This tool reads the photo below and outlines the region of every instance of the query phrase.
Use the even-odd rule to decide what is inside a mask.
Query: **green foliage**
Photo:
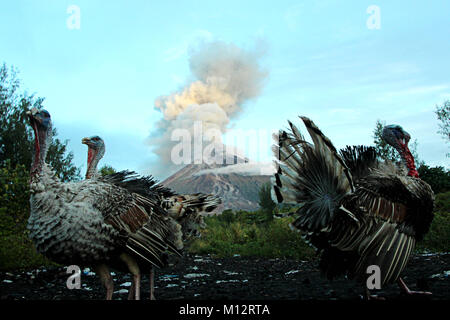
[[[446,142],[446,143],[450,143],[450,100],[446,100],[443,104],[444,105],[438,106],[437,104],[435,112],[439,121],[440,120],[438,133],[440,133],[443,137]],[[446,156],[450,158],[450,153],[447,153]]]
[[[272,187],[270,183],[266,183],[261,186],[259,193],[259,204],[261,208],[261,210],[265,212],[270,221],[273,217],[273,212],[276,206],[276,203],[272,200],[271,193],[271,189]]]
[[[420,178],[429,184],[434,192],[436,194],[445,192],[450,191],[450,170],[446,170],[442,167],[438,166],[439,167],[430,167],[424,164],[422,164],[418,169],[418,171]]]
[[[239,211],[234,213],[230,210],[226,210],[220,215],[206,217],[205,222],[207,226],[202,232],[202,237],[194,241],[188,249],[192,252],[202,254],[210,253],[220,257],[228,257],[237,254],[244,256],[279,257],[302,259],[309,259],[313,254],[314,250],[307,245],[301,238],[300,233],[291,231],[289,227],[292,218],[274,219],[268,220],[267,214],[262,210],[253,212]]]
[[[28,232],[26,228],[27,219],[29,214],[29,172],[24,165],[17,165],[13,168],[10,161],[6,161],[5,166],[0,168],[0,270],[7,270],[33,267],[43,265],[48,265],[49,261],[36,252],[31,241],[28,237]]]
[[[450,100],[446,100],[443,104],[442,106],[436,106],[436,108],[435,112],[437,116],[439,121],[441,122],[439,125],[440,129],[438,132],[442,134],[444,138],[447,142],[450,142]]]
[[[235,216],[232,210],[230,209],[226,209],[228,210],[224,210],[221,215],[216,216],[218,221],[222,222],[226,225],[230,225],[229,224],[234,221]]]
[[[436,195],[435,200],[435,211],[439,212],[443,212],[449,214],[450,214],[450,190],[449,192],[441,193]],[[450,241],[450,236],[449,239]]]
[[[422,242],[418,244],[418,251],[445,252],[450,252],[450,190],[449,192],[437,194],[436,196],[435,203],[434,218],[430,230],[427,234]]]
[[[5,167],[0,168],[0,201],[2,213],[4,213],[0,222],[0,235],[3,235],[5,231],[14,232],[23,229],[23,226],[29,214],[29,207],[28,203],[30,194],[29,193],[29,173],[23,165],[17,165],[13,168],[10,161],[6,161]]]
[[[22,270],[44,266],[57,265],[40,254],[37,253],[32,242],[28,237],[28,230],[23,230],[18,233],[12,233],[2,234],[0,237],[0,271]],[[0,207],[0,217],[6,216]]]
[[[106,165],[103,165],[99,170],[99,174],[100,172],[101,176],[103,176],[111,174],[116,173],[116,170],[111,166],[104,164]]]

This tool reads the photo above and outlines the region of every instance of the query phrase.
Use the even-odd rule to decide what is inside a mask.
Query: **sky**
[[[438,123],[434,109],[450,97],[450,1],[443,1],[241,1],[190,1],[20,0],[0,2],[0,62],[18,69],[21,88],[30,94],[45,98],[44,106],[51,114],[60,139],[68,139],[68,149],[73,151],[75,164],[85,171],[87,149],[80,141],[84,136],[99,135],[105,140],[107,150],[101,164],[108,164],[119,170],[127,169],[150,175],[159,160],[148,140],[165,115],[154,105],[159,96],[172,94],[193,80],[189,63],[192,50],[201,42],[218,41],[261,53],[257,63],[268,73],[259,94],[243,103],[241,110],[227,125],[230,130],[259,130],[270,139],[270,132],[286,127],[288,119],[302,127],[298,115],[310,117],[338,148],[348,145],[373,144],[373,132],[377,120],[399,124],[417,140],[419,158],[432,166],[440,165],[449,168],[448,145],[438,133]],[[256,151],[249,150],[247,156],[270,162],[270,148]],[[163,179],[170,173],[159,170],[156,178]]]

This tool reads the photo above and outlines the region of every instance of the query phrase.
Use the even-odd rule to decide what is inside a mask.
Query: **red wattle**
[[[419,175],[415,165],[414,158],[411,153],[407,145],[406,144],[401,146],[404,148],[403,156],[406,162],[406,165],[408,169],[408,176],[413,176],[411,177],[419,178]]]
[[[31,168],[31,174],[33,175],[36,173],[40,159],[40,148],[39,137],[39,133],[36,122],[33,122],[33,123],[32,127],[34,132],[35,138],[35,144],[34,142],[35,148],[35,152],[34,161]]]
[[[87,159],[88,165],[92,162],[92,161],[94,157],[94,153],[92,149],[89,148],[88,153],[88,161]]]

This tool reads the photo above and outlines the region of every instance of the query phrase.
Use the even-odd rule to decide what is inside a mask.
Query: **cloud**
[[[203,133],[214,129],[222,134],[226,132],[231,120],[238,116],[247,102],[259,96],[268,74],[261,66],[259,62],[263,54],[262,46],[252,50],[245,50],[233,44],[220,41],[210,41],[199,43],[190,49],[189,67],[191,72],[190,81],[182,88],[170,94],[160,96],[155,100],[154,107],[163,114],[163,118],[157,124],[157,128],[148,139],[148,144],[152,146],[154,152],[160,160],[156,169],[157,173],[166,173],[174,171],[177,167],[171,159],[174,146],[179,143],[172,140],[172,134],[178,129],[185,129],[189,136],[193,138],[192,142],[197,139],[194,129],[195,122],[201,122]],[[209,136],[204,136],[199,139],[209,140]],[[221,143],[221,137],[214,142]]]

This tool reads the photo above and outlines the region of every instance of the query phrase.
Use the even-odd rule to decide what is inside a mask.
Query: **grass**
[[[275,219],[270,219],[267,214],[262,211],[249,212],[243,211],[239,211],[234,213],[225,210],[224,215],[212,216],[205,218],[207,226],[202,232],[202,237],[194,241],[189,248],[189,252],[200,254],[212,254],[218,257],[228,257],[238,254],[242,256],[256,256],[268,258],[282,258],[309,259],[314,255],[314,251],[301,239],[300,233],[294,232],[289,228],[289,224],[292,220],[291,218]]]

